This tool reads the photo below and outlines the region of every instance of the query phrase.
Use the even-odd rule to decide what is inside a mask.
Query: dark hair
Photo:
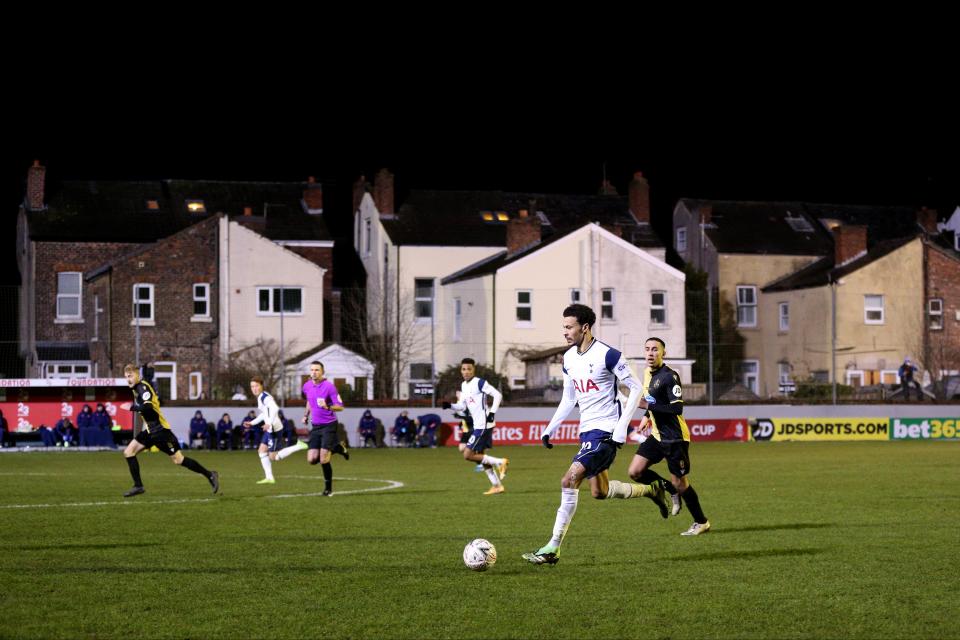
[[[253,376],[250,381],[251,382],[257,382],[261,387],[264,385],[264,381],[262,377],[258,376]]]
[[[462,359],[461,364],[461,365],[466,364],[476,366],[476,363],[474,359],[467,357],[466,357]]]
[[[592,327],[596,321],[596,316],[593,310],[589,306],[577,303],[576,304],[572,304],[565,308],[563,312],[563,317],[575,317],[578,323],[582,325],[588,325]]]
[[[312,365],[316,365],[320,366],[325,372],[325,368],[322,362],[318,361],[313,361],[309,364],[312,366]]]
[[[664,350],[665,350],[665,343],[661,338],[657,337],[648,337],[645,342],[651,341],[655,341],[659,342]]]

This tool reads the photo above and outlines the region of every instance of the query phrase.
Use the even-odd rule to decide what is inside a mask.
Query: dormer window
[[[146,206],[147,210],[152,211],[156,211],[160,209],[159,202],[158,200],[146,200]]]
[[[201,200],[187,200],[186,203],[187,208],[190,213],[206,213],[205,203]]]

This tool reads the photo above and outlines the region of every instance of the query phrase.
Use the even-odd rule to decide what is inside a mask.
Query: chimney
[[[388,170],[384,168],[379,171],[375,177],[374,182],[374,201],[379,213],[383,216],[392,216],[395,214],[394,205],[394,175]]]
[[[936,235],[939,233],[937,224],[938,216],[937,210],[933,209],[928,209],[927,207],[923,207],[916,212],[916,217],[917,223],[928,235]]]
[[[711,224],[712,218],[712,211],[713,207],[709,204],[705,204],[699,206],[700,220],[700,224],[706,225]]]
[[[647,181],[643,176],[641,172],[636,172],[629,185],[629,207],[635,218],[640,222],[650,222],[650,213],[649,186]]]
[[[323,194],[322,185],[316,182],[315,177],[310,176],[307,181],[307,185],[303,192],[303,199],[309,212],[312,213],[323,213]]]
[[[866,226],[849,226],[839,225],[833,229],[835,248],[835,259],[834,266],[838,267],[866,253],[867,247],[867,230]]]
[[[365,175],[361,175],[353,184],[353,207],[352,212],[356,213],[360,206],[361,201],[364,194],[367,190],[368,184],[366,180]]]
[[[28,169],[27,183],[26,208],[32,211],[39,211],[45,208],[44,201],[45,179],[45,167],[41,165],[39,160],[34,160],[33,166]]]
[[[253,212],[252,207],[246,205],[243,209],[243,216],[248,217],[252,216]]]
[[[604,179],[599,190],[599,195],[604,196],[608,195],[611,196],[617,196],[618,194],[617,190],[609,180]]]
[[[506,232],[507,254],[510,257],[540,241],[541,237],[540,221],[538,217],[529,215],[529,210],[521,209],[517,217],[508,221]]]

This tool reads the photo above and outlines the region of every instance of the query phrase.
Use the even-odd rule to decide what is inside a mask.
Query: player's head
[[[324,365],[319,361],[312,361],[309,366],[310,377],[314,382],[318,382],[323,379],[324,373]]]
[[[662,365],[665,352],[665,343],[660,337],[650,337],[645,341],[644,348],[645,359],[649,367],[656,368]]]
[[[140,382],[140,373],[138,367],[132,364],[127,364],[124,368],[124,376],[126,379],[129,386],[132,387]]]
[[[474,359],[470,358],[463,358],[461,362],[460,371],[464,381],[469,381],[476,375],[476,363]]]
[[[262,393],[264,384],[263,378],[259,376],[253,376],[250,381],[250,387],[251,391],[254,396],[258,396]]]
[[[596,316],[593,310],[588,306],[581,304],[572,304],[564,309],[562,326],[564,337],[568,344],[581,344],[585,336],[592,336],[592,328],[596,320]]]

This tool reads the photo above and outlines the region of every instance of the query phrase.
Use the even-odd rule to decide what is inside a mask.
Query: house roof
[[[762,292],[786,291],[824,286],[866,266],[882,258],[917,238],[919,234],[914,234],[908,237],[882,241],[876,244],[860,257],[838,267],[833,266],[835,256],[831,254],[806,266],[795,272],[772,282],[762,288]]]
[[[36,344],[37,361],[90,361],[89,345],[85,342],[67,342],[45,341],[38,341]]]
[[[833,251],[832,226],[838,222],[845,225],[866,225],[869,244],[915,234],[917,229],[915,208],[907,206],[884,206],[844,205],[798,202],[759,202],[702,200],[685,198],[680,201],[690,211],[697,211],[703,204],[712,206],[711,221],[705,231],[711,242],[720,253],[791,255],[827,255]]]
[[[47,209],[39,211],[27,211],[31,239],[44,241],[117,242],[143,243],[168,236],[204,218],[221,212],[237,218],[272,240],[327,240],[331,237],[322,216],[305,213],[301,200],[307,183],[209,181],[202,180],[162,180],[158,181],[68,181],[50,186],[47,196]],[[187,208],[189,201],[202,201],[205,213],[191,213]],[[256,215],[243,216],[246,206]],[[156,203],[156,209],[149,208],[151,202]]]
[[[555,347],[534,352],[521,356],[521,361],[526,362],[544,360],[564,353],[571,348],[571,345],[565,345],[561,346]]]
[[[488,191],[447,191],[413,190],[394,217],[381,217],[381,222],[394,243],[400,245],[457,246],[506,246],[506,223],[497,221],[483,221],[482,212],[504,212],[513,220],[521,209],[530,210],[532,215],[542,211],[541,235],[544,239],[567,232],[588,222],[598,222],[603,225],[622,227],[624,239],[640,247],[663,247],[662,243],[648,223],[638,223],[629,211],[629,199],[622,196],[576,195]]]

